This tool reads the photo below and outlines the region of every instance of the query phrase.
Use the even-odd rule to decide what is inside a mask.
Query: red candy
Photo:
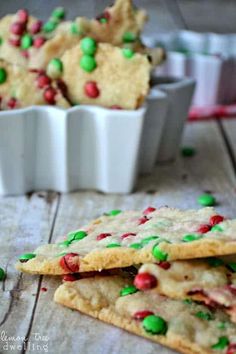
[[[165,270],[167,270],[171,267],[171,263],[170,263],[166,261],[161,261],[158,263],[156,263],[159,267]]]
[[[122,235],[121,238],[122,239],[124,239],[130,236],[136,236],[136,234],[134,233],[126,233]]]
[[[28,16],[28,11],[25,9],[20,9],[17,13],[19,21],[23,23],[26,23],[28,20],[29,14]]]
[[[10,30],[12,34],[13,32],[13,34],[21,36],[25,31],[25,25],[23,23],[19,22],[15,22],[11,25]]]
[[[213,226],[218,224],[224,220],[224,217],[220,215],[215,215],[211,217],[210,220],[210,225]]]
[[[206,224],[201,224],[203,225],[200,225],[197,231],[198,232],[203,234],[209,232],[211,230],[211,226]]]
[[[48,289],[46,287],[42,287],[41,290],[41,291],[46,292]]]
[[[11,97],[7,103],[8,108],[12,109],[16,108],[17,104],[17,102],[16,98],[12,97],[12,99]]]
[[[20,47],[21,42],[20,38],[10,38],[9,41],[10,44],[15,47]]]
[[[57,92],[53,87],[49,87],[45,89],[44,94],[44,98],[47,103],[51,105],[54,105],[56,102],[55,98],[57,93]]]
[[[43,88],[50,85],[51,84],[51,80],[47,75],[43,74],[41,75],[39,75],[37,79],[37,84],[39,88]]]
[[[228,347],[226,354],[236,354],[236,343],[231,343]]]
[[[138,219],[138,224],[140,225],[145,223],[150,220],[145,216]]]
[[[62,279],[63,281],[67,281],[72,282],[78,280],[79,278],[77,275],[73,274],[67,274],[63,276]]]
[[[29,52],[27,50],[23,50],[22,52],[21,50],[21,55],[27,59],[29,58]]]
[[[140,290],[148,290],[153,288],[156,287],[157,283],[157,281],[156,277],[148,273],[141,273],[136,275],[134,281],[134,285]]]
[[[46,39],[43,37],[38,37],[34,39],[33,45],[35,48],[39,48],[45,43]]]
[[[110,233],[103,233],[99,234],[96,238],[97,241],[99,241],[105,238],[112,236]]]
[[[96,82],[92,81],[90,81],[86,83],[84,89],[86,95],[91,98],[97,98],[100,94],[100,92],[97,86]]]
[[[236,295],[236,285],[230,284],[232,285],[228,285],[227,288],[233,295]]]
[[[146,215],[155,211],[156,209],[157,208],[149,207],[147,208],[143,211],[144,216],[145,215]]]
[[[145,310],[141,311],[139,311],[134,314],[133,317],[134,319],[138,320],[142,320],[146,317],[150,315],[151,315],[155,314],[151,311]]]
[[[42,27],[42,21],[39,20],[33,23],[30,30],[32,34],[37,34],[39,31],[40,33],[40,31]]]
[[[79,271],[79,257],[77,253],[69,253],[67,254],[61,258],[59,263],[62,268],[67,272],[75,272]]]

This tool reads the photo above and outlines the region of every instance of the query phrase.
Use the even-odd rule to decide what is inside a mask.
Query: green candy
[[[131,32],[125,32],[123,36],[123,42],[126,43],[132,43],[132,42],[136,41],[137,38],[135,34]]]
[[[6,274],[3,268],[0,267],[0,281],[3,281],[5,279],[6,275]]]
[[[59,8],[55,8],[52,13],[52,17],[53,17],[60,20],[64,19],[65,15],[65,11],[63,7],[57,7]]]
[[[68,247],[69,246],[71,242],[67,240],[64,241],[57,244],[59,245],[57,246],[62,247]]]
[[[207,261],[210,266],[215,267],[221,266],[225,264],[224,263],[221,259],[213,257],[212,258],[208,258]]]
[[[159,244],[159,243],[155,245],[154,246],[152,250],[152,255],[159,261],[166,261],[168,257],[168,254],[165,252],[161,250],[160,251]]]
[[[82,50],[84,54],[93,56],[95,53],[97,49],[97,45],[95,40],[93,38],[89,37],[85,37],[81,42],[81,50]]]
[[[123,48],[122,51],[124,57],[128,59],[132,58],[134,55],[134,51],[132,49],[128,48]]]
[[[21,41],[21,49],[25,49],[24,50],[28,49],[32,46],[33,42],[33,39],[31,35],[27,34],[26,34],[22,36]]]
[[[56,257],[62,257],[66,255],[68,253],[66,252],[62,252],[58,254],[57,253]]]
[[[148,244],[150,242],[154,240],[157,240],[161,238],[158,236],[150,236],[148,237],[147,237],[141,240],[142,245],[144,246]]]
[[[216,200],[215,199],[212,195],[208,193],[205,193],[201,195],[198,198],[198,203],[203,206],[214,206],[216,204]]]
[[[120,247],[122,246],[118,243],[111,243],[107,245],[106,248],[111,248]]]
[[[104,24],[108,22],[106,18],[101,18],[100,21],[100,23]]]
[[[223,228],[219,225],[214,225],[211,229],[212,232],[222,232],[223,230]]]
[[[7,73],[5,69],[4,68],[0,68],[0,84],[2,84],[6,82],[7,78]]]
[[[185,157],[191,157],[195,155],[195,150],[194,148],[189,146],[184,146],[186,147],[182,147],[181,152],[182,156]]]
[[[224,321],[220,322],[219,322],[217,326],[218,329],[222,329],[222,330],[226,329],[227,325],[227,322],[222,322]]]
[[[74,21],[71,25],[70,30],[72,34],[77,35],[82,35],[83,33],[83,31],[79,24],[75,22]]]
[[[142,243],[132,243],[134,244],[130,244],[129,247],[132,248],[137,249],[141,249],[143,247]]]
[[[146,317],[145,317],[142,323],[142,325],[146,332],[153,334],[160,334],[164,335],[167,331],[168,327],[166,321],[161,317],[154,315],[150,315]]]
[[[89,55],[83,55],[80,61],[80,66],[83,70],[87,72],[91,72],[95,69],[97,65],[95,60],[94,57],[93,57]]]
[[[131,286],[125,286],[122,290],[121,288],[120,295],[120,296],[124,296],[132,294],[137,292],[139,290],[133,285],[129,285]]]
[[[104,214],[107,216],[115,216],[121,213],[123,211],[116,209],[114,210],[112,210]]]
[[[193,300],[189,299],[184,299],[183,302],[184,303],[188,305],[189,305],[193,304]]]
[[[227,264],[228,268],[231,268],[229,269],[233,272],[236,272],[236,263],[235,262],[231,262]]]
[[[57,23],[53,21],[50,21],[46,22],[43,26],[43,30],[45,33],[49,33],[52,32],[56,29],[57,25]]]
[[[196,313],[195,316],[201,319],[209,321],[214,320],[214,317],[211,313],[207,312],[200,311]]]
[[[53,58],[49,63],[47,67],[47,72],[48,76],[52,78],[52,79],[56,79],[60,78],[61,75],[63,71],[63,65],[62,61],[58,58]]]
[[[3,39],[4,38],[0,37],[0,45],[4,44],[3,43]]]
[[[86,237],[87,235],[88,234],[84,231],[80,230],[71,232],[67,235],[67,239],[69,242],[76,241],[80,240]]]
[[[182,238],[183,243],[184,242],[191,242],[199,240],[203,237],[202,235],[194,234],[188,234],[186,235]]]
[[[229,339],[225,336],[223,336],[219,338],[218,342],[211,347],[213,349],[218,350],[222,350],[228,346],[230,342],[229,343]]]
[[[36,254],[30,253],[24,253],[26,254],[22,254],[19,258],[19,260],[25,262],[23,261],[27,261],[36,257]]]

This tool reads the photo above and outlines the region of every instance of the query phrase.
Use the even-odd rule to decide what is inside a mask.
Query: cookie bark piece
[[[50,96],[50,92],[47,90],[50,88],[54,100],[50,102],[54,104],[60,107],[66,108],[71,107],[67,100],[63,96],[59,89],[58,89],[56,81],[52,81],[48,86],[42,88],[38,87],[39,83],[39,78],[40,74],[36,72],[30,72],[26,69],[20,66],[8,63],[0,59],[0,70],[5,73],[5,81],[0,84],[0,90],[1,102],[0,106],[3,110],[15,108],[21,108],[33,105],[46,105],[51,103],[46,99]],[[49,93],[45,94],[46,90]]]
[[[72,283],[66,282],[57,289],[55,293],[54,300],[58,303],[109,323],[158,343],[174,349],[182,353],[191,354],[205,354],[216,353],[212,348],[219,340],[219,338],[225,337],[228,341],[226,347],[216,352],[221,353],[226,353],[226,348],[229,343],[235,343],[236,339],[236,326],[228,321],[228,318],[222,311],[218,310],[212,313],[207,307],[195,304],[187,304],[181,301],[174,300],[158,295],[155,290],[151,290],[144,292],[138,292],[125,296],[119,296],[123,288],[132,284],[132,279],[123,278],[118,276],[97,277],[79,280]],[[144,328],[144,321],[135,319],[144,311],[148,311],[156,316],[161,317],[167,324],[167,330],[165,334],[160,335],[148,333]],[[208,321],[198,317],[197,313],[208,313],[212,318]],[[227,327],[223,329],[218,328],[219,324],[224,322],[227,323]]]
[[[67,51],[61,58],[64,69],[61,77],[68,87],[68,94],[71,101],[77,103],[103,106],[108,107],[118,106],[124,109],[135,109],[141,106],[149,91],[150,65],[146,56],[137,53],[131,58],[126,58],[123,54],[122,49],[106,44],[97,43],[97,48],[95,56],[84,55],[80,44]],[[86,88],[91,84],[96,87],[96,95]],[[89,72],[86,65],[94,65],[88,67]]]
[[[201,235],[197,231],[202,224],[207,224],[216,213],[213,208],[206,208],[198,210],[189,210],[183,211],[176,209],[164,207],[159,209],[149,208],[143,211],[126,211],[113,214],[109,213],[96,220],[95,226],[82,228],[85,233],[83,238],[72,238],[68,233],[68,238],[64,243],[60,243],[41,246],[34,251],[36,257],[25,263],[17,263],[17,268],[21,271],[38,274],[63,274],[67,272],[60,265],[62,254],[75,253],[79,255],[79,272],[94,271],[129,266],[137,264],[151,263],[183,259],[199,258],[236,253],[236,220],[227,220],[218,225],[223,231],[211,231]],[[195,235],[193,240],[188,242],[184,241],[188,235]]]
[[[197,260],[183,261],[178,261],[169,263],[168,268],[164,263],[154,264],[145,264],[140,267],[138,274],[134,281],[138,288],[142,290],[148,287],[148,277],[152,276],[156,281],[153,288],[160,294],[175,299],[190,299],[203,302],[207,305],[222,307],[223,310],[231,316],[231,321],[236,323],[236,274],[232,268],[233,263],[236,267],[236,256],[229,256],[222,259]],[[146,278],[146,285],[144,282]]]

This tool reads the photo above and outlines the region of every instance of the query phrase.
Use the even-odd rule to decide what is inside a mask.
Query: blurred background
[[[145,30],[145,34],[150,34],[157,31],[165,32],[177,29],[188,29],[202,32],[209,31],[220,33],[236,32],[236,0],[144,0],[137,0],[133,2],[138,6],[146,8],[149,14],[150,20],[147,24]],[[58,6],[64,6],[67,10],[67,18],[70,19],[76,16],[85,16],[92,17],[100,12],[112,2],[108,0],[19,0],[0,0],[0,17],[11,12],[13,13],[20,8],[25,7],[34,15],[46,20],[53,9]]]

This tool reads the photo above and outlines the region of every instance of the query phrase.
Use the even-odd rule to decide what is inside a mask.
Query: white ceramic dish
[[[132,191],[138,173],[150,173],[154,166],[158,155],[161,160],[173,159],[178,149],[185,119],[186,119],[194,88],[194,81],[190,79],[182,79],[158,78],[154,76],[152,89],[145,105],[137,111],[113,110],[92,106],[79,106],[66,110],[55,107],[31,107],[24,109],[0,112],[0,195],[12,195],[21,194],[34,190],[55,190],[61,192],[67,192],[79,189],[95,189],[108,193],[128,193]]]
[[[219,104],[228,104],[236,102],[236,82],[235,78],[236,72],[236,34],[228,34],[198,33],[190,31],[178,31],[160,35],[150,38],[145,38],[146,43],[152,46],[163,45],[169,53],[166,62],[158,69],[159,75],[169,75],[179,77],[188,76],[195,79],[197,83],[193,101],[193,106],[205,106]]]

